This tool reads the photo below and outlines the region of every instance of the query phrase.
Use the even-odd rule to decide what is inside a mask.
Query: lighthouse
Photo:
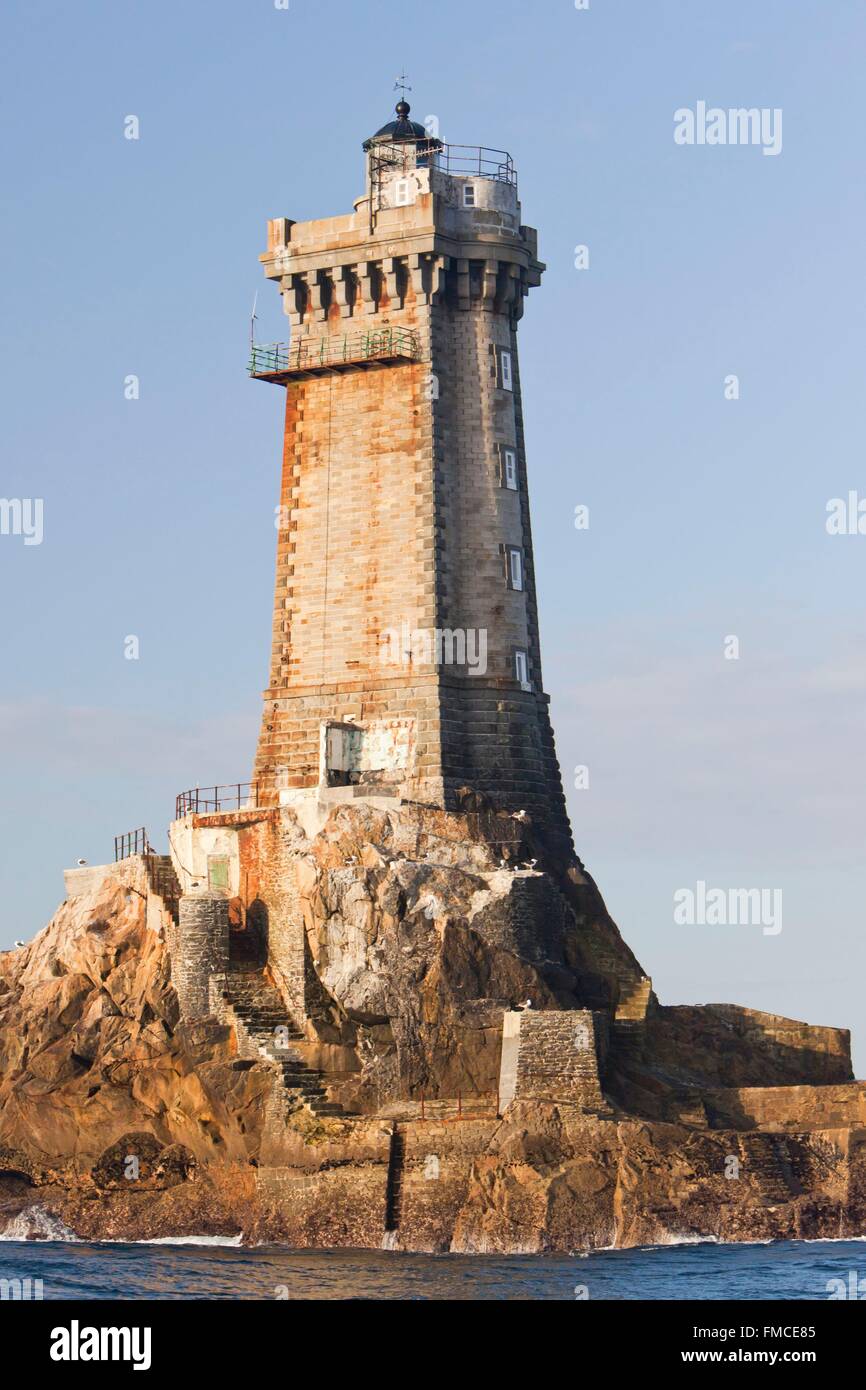
[[[364,142],[365,190],[349,213],[300,223],[283,216],[269,221],[263,272],[278,285],[289,326],[286,343],[252,346],[251,375],[286,392],[271,661],[253,777],[260,806],[287,806],[362,798],[458,809],[474,796],[499,811],[528,814],[556,840],[570,839],[542,674],[517,335],[527,293],[542,280],[536,232],[522,223],[515,166],[505,151],[447,143],[415,120],[404,98],[390,121]]]

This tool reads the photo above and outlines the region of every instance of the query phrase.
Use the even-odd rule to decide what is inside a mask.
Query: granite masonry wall
[[[412,173],[409,205],[398,206],[392,177],[369,174],[373,200],[346,217],[296,224],[280,218],[270,224],[265,273],[281,285],[295,343],[378,329],[408,328],[418,336],[419,360],[313,377],[288,377],[271,666],[254,775],[270,804],[325,780],[320,761],[321,725],[329,720],[355,720],[360,726],[400,718],[413,720],[412,759],[398,788],[403,799],[452,808],[467,784],[507,809],[524,809],[570,838],[541,669],[516,334],[524,296],[542,275],[533,231],[522,226],[514,185],[476,187],[476,209],[463,207],[463,180],[422,168]],[[405,640],[404,632],[458,632],[486,642],[485,661],[437,662]],[[522,552],[523,588],[509,587],[507,546]],[[517,455],[517,488],[503,487],[502,450]],[[528,653],[528,689],[516,677],[515,650]],[[501,354],[511,354],[510,380]]]
[[[503,1017],[503,1045],[498,1107],[502,1114],[512,1101],[528,1100],[576,1105],[584,1109],[600,1110],[605,1107],[600,1078],[600,1060],[604,1044],[602,1015],[588,1010],[561,1012],[527,1010],[507,1013]]]
[[[229,921],[227,896],[200,890],[181,896],[177,931],[177,948],[172,960],[172,980],[178,996],[182,1016],[188,1020],[204,1017],[210,1012],[209,991],[211,976],[225,974],[229,959]]]

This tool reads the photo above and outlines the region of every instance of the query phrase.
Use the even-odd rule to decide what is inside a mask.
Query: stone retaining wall
[[[703,1098],[709,1124],[713,1128],[751,1128],[782,1131],[789,1130],[844,1128],[852,1126],[866,1126],[866,1083],[856,1082],[851,1084],[817,1086],[803,1085],[756,1088],[727,1088],[708,1091]]]
[[[599,1062],[604,1024],[603,1016],[588,1010],[561,1012],[539,1012],[528,1010],[521,1013],[515,1012],[505,1013],[503,1021],[503,1047],[499,1102],[501,1114],[513,1100],[529,1100],[577,1105],[587,1109],[602,1109],[605,1104],[601,1088]]]
[[[182,1017],[188,1020],[206,1016],[210,1010],[209,985],[212,976],[225,974],[229,960],[229,932],[228,901],[226,897],[206,891],[184,895],[180,900],[176,953],[172,961],[172,980],[178,996]]]

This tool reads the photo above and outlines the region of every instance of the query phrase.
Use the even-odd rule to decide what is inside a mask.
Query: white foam
[[[851,1235],[840,1237],[830,1237],[810,1238],[804,1239],[797,1243],[812,1244],[825,1244],[842,1243],[846,1244],[851,1243],[866,1242],[866,1235],[857,1236]]]
[[[204,1246],[240,1247],[243,1240],[242,1232],[232,1236],[221,1236],[193,1235],[156,1238],[129,1243],[144,1245],[167,1246],[183,1245]]]
[[[672,1246],[687,1246],[705,1244],[719,1244],[719,1238],[715,1235],[690,1232],[683,1233],[671,1232],[665,1232],[653,1248],[660,1248]]]
[[[23,1241],[34,1240],[69,1243],[81,1243],[78,1237],[57,1218],[37,1204],[21,1211],[9,1221],[4,1231],[0,1232],[0,1241]]]

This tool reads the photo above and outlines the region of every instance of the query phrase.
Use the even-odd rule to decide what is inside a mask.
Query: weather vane
[[[407,85],[408,78],[404,71],[398,78],[394,85],[394,90],[400,89],[404,100],[407,91],[412,91],[412,87]]]

